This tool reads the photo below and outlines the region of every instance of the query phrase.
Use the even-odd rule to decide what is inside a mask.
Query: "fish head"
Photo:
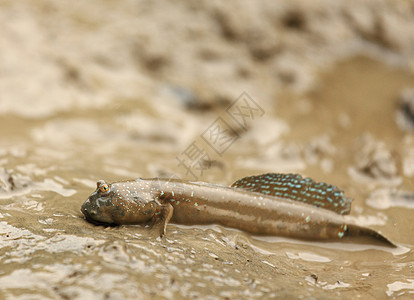
[[[88,222],[100,224],[113,224],[117,225],[124,224],[141,224],[150,220],[156,212],[158,204],[154,201],[154,197],[147,190],[144,181],[140,180],[129,182],[121,182],[109,184],[102,180],[98,180],[96,189],[82,205],[81,210]]]
[[[97,223],[114,224],[111,214],[110,210],[106,209],[106,207],[110,207],[112,199],[113,193],[111,190],[111,185],[106,183],[104,180],[99,180],[97,183],[97,188],[81,206],[81,211],[85,217],[87,221],[93,223]]]

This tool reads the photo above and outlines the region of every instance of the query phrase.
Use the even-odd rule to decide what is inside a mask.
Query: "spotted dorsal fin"
[[[230,186],[234,188],[241,188],[249,191],[261,193],[270,196],[276,196],[302,202],[333,211],[339,214],[350,214],[352,199],[347,198],[343,195],[343,191],[335,186],[321,182],[316,182],[309,178],[304,178],[298,174],[289,174],[269,173],[260,175],[247,177],[238,180]]]

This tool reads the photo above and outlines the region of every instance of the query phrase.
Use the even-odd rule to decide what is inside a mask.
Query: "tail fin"
[[[381,234],[374,230],[366,227],[363,227],[356,225],[351,224],[347,226],[347,230],[344,237],[353,237],[351,238],[359,237],[363,237],[364,239],[368,237],[375,240],[376,241],[381,243],[381,245],[396,248],[397,246],[387,238]]]

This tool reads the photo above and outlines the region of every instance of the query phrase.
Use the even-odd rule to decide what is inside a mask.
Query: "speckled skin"
[[[196,224],[218,224],[243,230],[254,234],[282,236],[310,240],[336,240],[351,236],[359,236],[370,237],[389,245],[393,245],[386,238],[371,229],[358,226],[337,213],[305,203],[283,198],[245,190],[240,188],[228,187],[197,182],[187,182],[179,180],[149,179],[139,179],[134,181],[119,182],[108,185],[108,192],[104,193],[100,191],[101,186],[107,184],[103,181],[98,181],[96,190],[82,206],[81,210],[87,220],[96,223],[119,224],[131,224],[162,223],[161,236],[165,234],[167,224],[170,220],[175,223],[191,225]]]

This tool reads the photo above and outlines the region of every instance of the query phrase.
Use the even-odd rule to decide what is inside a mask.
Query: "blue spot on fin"
[[[323,182],[316,182],[309,178],[304,178],[298,174],[267,173],[267,174],[245,177],[234,182],[230,187],[239,188],[254,192],[261,193],[268,196],[276,196],[302,202],[333,211],[339,214],[350,214],[352,199],[345,197],[344,192],[337,187]]]

